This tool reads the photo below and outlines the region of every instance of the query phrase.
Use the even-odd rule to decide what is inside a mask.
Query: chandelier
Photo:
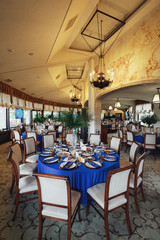
[[[97,76],[97,78],[95,78],[95,73],[94,71],[90,73],[90,82],[93,86],[97,88],[102,89],[109,86],[109,84],[113,82],[113,77],[114,73],[109,70],[107,71],[107,75],[105,75],[104,70],[104,55],[102,49],[102,44],[104,40],[102,38],[102,26],[103,20],[101,20],[101,26],[100,24],[101,29],[100,38],[100,55],[97,54],[99,58],[99,63],[98,72],[99,72]]]
[[[80,96],[82,95],[76,93],[76,89],[75,87],[75,92],[74,92],[70,94],[70,98],[72,102],[78,102],[80,100]]]

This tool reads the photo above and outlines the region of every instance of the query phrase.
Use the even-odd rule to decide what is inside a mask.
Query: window
[[[52,112],[50,111],[44,111],[44,117],[46,117],[50,116]]]
[[[29,125],[31,121],[30,120],[30,110],[24,110],[24,117],[23,122],[28,125]]]
[[[10,123],[10,127],[14,127],[21,124],[21,119],[16,119],[15,114],[16,109],[9,108],[11,109],[9,109]]]
[[[6,129],[6,108],[4,107],[0,107],[0,130],[4,129],[5,127]]]

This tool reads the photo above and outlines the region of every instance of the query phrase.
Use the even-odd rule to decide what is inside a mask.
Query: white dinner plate
[[[101,166],[103,165],[99,162],[95,161],[91,161],[89,162],[85,162],[84,166],[85,164],[85,167],[92,169],[95,169],[103,167]]]
[[[59,166],[60,169],[67,170],[72,170],[76,168],[77,167],[76,163],[70,162],[62,162]],[[69,167],[64,167],[67,166]]]

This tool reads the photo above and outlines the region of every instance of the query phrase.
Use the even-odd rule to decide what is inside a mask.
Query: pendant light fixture
[[[160,95],[159,90],[160,88],[157,88],[157,93],[154,94],[152,102],[155,103],[160,103]]]
[[[110,104],[109,109],[109,110],[113,110],[113,108]]]
[[[115,104],[116,109],[117,108],[120,108],[121,106],[121,104],[118,97],[117,100]]]

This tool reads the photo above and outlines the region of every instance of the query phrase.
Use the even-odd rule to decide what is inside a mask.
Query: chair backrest
[[[34,137],[35,141],[37,141],[37,135],[35,131],[28,131],[27,130],[26,135],[27,138]]]
[[[135,180],[134,178],[135,182],[135,186],[137,186],[137,182],[139,177],[143,178],[143,173],[144,165],[144,161],[146,157],[149,153],[150,152],[144,152],[139,158],[136,165],[135,170]]]
[[[14,153],[16,156],[19,163],[22,162],[22,154],[20,145],[17,141],[17,143],[15,143],[9,146],[9,148],[13,153],[14,151]]]
[[[59,208],[60,207],[62,206],[68,208],[69,211],[71,207],[71,198],[70,185],[69,178],[67,177],[56,175],[45,174],[37,173],[33,174],[35,175],[37,181],[38,187],[39,202],[39,206],[40,206],[44,204],[51,205]]]
[[[58,128],[58,132],[61,133],[62,133],[63,129],[63,126],[59,126]]]
[[[11,150],[8,155],[7,160],[8,161],[11,163],[14,170],[14,173],[16,184],[17,187],[19,183],[20,173],[19,162],[17,158],[15,153]]]
[[[72,146],[73,142],[73,134],[71,133],[67,133],[66,136],[66,142],[70,143]]]
[[[21,136],[21,130],[20,126],[17,126],[13,129],[17,131],[18,131]]]
[[[25,132],[30,131],[31,131],[31,126],[30,125],[26,125],[25,128]]]
[[[17,143],[21,144],[21,137],[19,131],[15,130],[13,130],[14,138],[15,142],[19,142]]]
[[[112,137],[110,143],[110,148],[114,150],[120,155],[120,150],[121,138],[117,137]]]
[[[49,131],[48,133],[49,135],[53,135],[54,137],[54,141],[56,141],[56,131],[55,130],[53,131]]]
[[[136,164],[136,159],[137,153],[140,147],[138,143],[133,142],[130,148],[129,157],[129,161],[130,161],[135,164]]]
[[[31,154],[35,154],[36,152],[36,143],[34,137],[29,137],[31,138],[27,138],[23,140],[24,142],[24,155],[26,159],[26,155],[27,156]]]
[[[152,145],[156,145],[156,134],[154,133],[147,133],[146,132],[145,137],[144,143],[147,144]]]
[[[47,148],[48,147],[53,147],[54,145],[54,135],[52,134],[50,135],[46,134],[48,135],[43,135],[42,138],[42,145],[43,149]]]
[[[123,139],[123,134],[122,130],[119,129],[118,131],[118,135],[121,139],[122,141]]]
[[[48,128],[48,130],[54,130],[54,125],[49,125]]]
[[[89,140],[90,144],[100,145],[101,139],[100,134],[95,134],[91,133],[90,136]]]
[[[114,130],[116,129],[116,124],[114,123],[111,124],[111,129]]]
[[[104,207],[108,209],[108,203],[110,198],[113,198],[122,195],[126,194],[125,195],[128,200],[129,194],[129,182],[130,178],[131,170],[133,166],[132,165],[130,166],[114,170],[109,172],[107,175],[105,187],[105,205]]]
[[[133,142],[134,140],[134,136],[132,132],[128,131],[127,132],[127,141]]]

